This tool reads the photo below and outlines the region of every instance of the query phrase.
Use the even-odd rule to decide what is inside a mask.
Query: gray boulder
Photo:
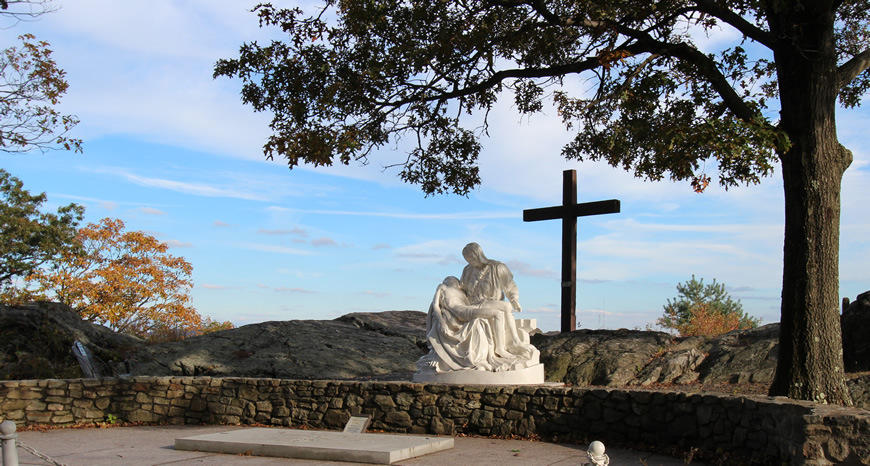
[[[24,305],[11,306],[0,305],[0,380],[55,378],[75,378],[83,376],[79,365],[72,353],[72,344],[77,340],[83,343],[97,359],[99,371],[108,376],[124,371],[122,361],[137,348],[144,346],[144,341],[134,336],[115,332],[103,326],[83,321],[76,311],[63,304],[47,302],[35,302]]]
[[[575,385],[634,386],[669,383],[685,384],[697,381],[705,383],[768,383],[772,381],[776,363],[779,324],[770,324],[759,328],[733,331],[720,336],[677,338],[662,332],[619,330],[580,330],[563,334],[535,335],[531,341],[540,349],[547,380]]]
[[[704,360],[707,356],[694,347],[686,349],[677,349],[665,352],[661,355],[652,359],[638,374],[635,378],[627,383],[631,386],[647,386],[653,384],[685,384],[697,381],[700,375],[696,369]]]
[[[372,313],[352,313],[333,319],[336,321],[350,324],[360,329],[379,333],[389,336],[396,336],[406,338],[422,349],[428,352],[426,336],[426,314],[418,311],[391,311]]]
[[[704,383],[772,383],[774,375],[777,357],[780,323],[764,325],[755,329],[739,330],[713,337],[696,338],[691,340],[698,350],[707,355],[703,362],[697,368],[700,381]]]
[[[392,311],[374,314],[353,314],[331,321],[305,320],[264,322],[167,343],[140,348],[130,359],[131,373],[135,375],[197,375],[299,379],[374,379],[407,378],[415,371],[415,362],[425,353],[416,340],[425,332],[425,313],[413,311]]]
[[[860,376],[847,380],[847,386],[850,392],[854,406],[870,410],[870,374]]]
[[[629,330],[578,330],[567,333],[533,335],[531,341],[541,352],[541,361],[544,365],[546,381],[561,382],[579,386],[589,385],[620,386],[629,384],[657,354],[673,346],[673,337],[666,333]]]
[[[870,371],[870,333],[870,290],[859,295],[856,300],[848,305],[841,315],[841,322],[845,371],[850,372],[859,372]]]

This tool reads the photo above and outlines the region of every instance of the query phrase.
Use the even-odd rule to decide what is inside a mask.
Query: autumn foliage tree
[[[843,370],[838,273],[841,180],[853,156],[837,139],[836,106],[857,107],[870,88],[870,0],[608,0],[575,0],[324,0],[311,14],[267,4],[254,8],[262,25],[286,32],[286,40],[243,44],[237,58],[217,61],[215,75],[242,79],[242,100],[258,111],[272,113],[271,134],[263,148],[268,157],[283,157],[291,168],[303,163],[321,165],[366,160],[376,149],[402,140],[410,142],[407,160],[399,166],[401,179],[421,186],[426,194],[449,192],[466,194],[480,183],[477,161],[489,114],[498,98],[512,98],[516,111],[533,115],[555,105],[567,129],[576,130],[574,139],[563,148],[563,156],[575,160],[602,160],[649,180],[687,180],[699,192],[712,180],[706,170],[716,170],[724,187],[758,182],[779,164],[783,178],[785,210],[784,258],[779,356],[770,394],[828,403],[851,404]],[[739,39],[701,42],[714,35]]]
[[[724,284],[714,282],[704,285],[703,279],[697,280],[693,275],[691,280],[677,285],[678,297],[668,301],[664,308],[664,315],[656,321],[658,325],[675,331],[681,336],[706,335],[716,335],[739,329],[756,328],[761,320],[745,314],[740,301],[734,301],[727,292]]]
[[[124,221],[106,218],[95,224],[89,224],[79,230],[76,239],[81,248],[79,253],[65,253],[49,267],[36,270],[26,281],[36,286],[32,294],[65,303],[77,310],[84,319],[105,325],[115,331],[131,333],[148,338],[153,334],[166,338],[174,333],[179,337],[201,332],[202,318],[191,305],[190,293],[192,265],[184,259],[167,254],[168,246],[155,238],[140,231],[124,231]]]

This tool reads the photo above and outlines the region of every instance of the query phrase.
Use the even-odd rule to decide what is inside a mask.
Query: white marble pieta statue
[[[512,313],[522,311],[519,301],[518,289],[507,266],[500,262],[486,258],[478,243],[469,243],[463,250],[463,255],[468,263],[459,279],[449,275],[437,288],[427,316],[427,335],[430,351],[417,362],[417,371],[413,379],[418,382],[434,382],[480,384],[535,384],[544,382],[543,365],[539,363],[540,352],[529,343],[529,327],[534,328],[534,321],[524,320],[525,325],[519,325]]]

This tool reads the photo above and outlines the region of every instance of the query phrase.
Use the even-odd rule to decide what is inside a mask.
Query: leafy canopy
[[[568,129],[577,128],[577,136],[562,150],[566,158],[603,160],[648,179],[690,180],[698,192],[707,186],[706,162],[718,168],[719,182],[727,188],[742,182],[754,183],[772,171],[773,156],[788,151],[790,139],[771,118],[780,92],[772,50],[780,43],[800,40],[800,30],[776,30],[781,18],[804,8],[791,1],[750,2],[739,0],[592,1],[536,0],[326,0],[317,15],[307,16],[299,9],[285,9],[266,4],[255,7],[262,27],[278,27],[288,36],[285,41],[243,44],[238,58],[217,61],[214,76],[238,77],[243,81],[242,100],[258,111],[271,111],[273,132],[263,148],[267,157],[283,156],[291,168],[301,163],[320,165],[366,161],[373,150],[405,138],[413,143],[400,175],[407,182],[419,184],[427,195],[449,191],[465,195],[480,182],[476,162],[487,127],[486,116],[498,98],[512,92],[516,110],[525,114],[540,112],[552,101]],[[822,1],[834,13],[839,95],[844,106],[855,106],[870,87],[868,33],[869,0]],[[742,43],[708,53],[695,39],[722,33],[721,29],[736,30],[743,38]],[[477,127],[468,128],[466,114],[485,115]]]
[[[716,335],[738,329],[755,328],[760,323],[760,319],[752,317],[744,313],[740,301],[733,301],[726,289],[724,284],[713,282],[705,285],[702,280],[697,280],[693,274],[691,280],[676,286],[680,297],[668,301],[664,308],[664,315],[656,321],[658,325],[676,331],[680,336],[701,335]]]
[[[71,204],[59,208],[56,213],[44,213],[39,210],[46,200],[45,192],[34,196],[24,189],[22,181],[0,168],[0,289],[9,288],[16,277],[24,278],[40,266],[56,259],[62,254],[71,254],[75,252],[73,246],[77,227],[83,216],[84,208],[75,204]]]

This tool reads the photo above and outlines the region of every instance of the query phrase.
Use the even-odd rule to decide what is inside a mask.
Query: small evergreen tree
[[[677,285],[678,297],[668,301],[664,308],[664,315],[656,321],[659,326],[676,331],[680,336],[701,335],[715,335],[737,329],[754,328],[760,323],[760,319],[745,314],[739,300],[735,301],[731,299],[723,284],[717,283],[715,279],[709,284],[704,284],[703,279],[697,280],[693,274],[692,280]]]

